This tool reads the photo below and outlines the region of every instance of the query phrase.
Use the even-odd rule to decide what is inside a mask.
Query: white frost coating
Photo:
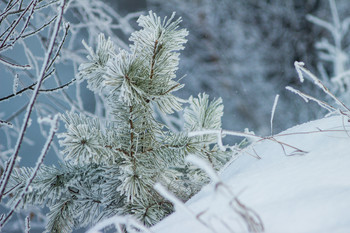
[[[184,203],[171,193],[164,187],[159,183],[157,183],[154,185],[154,189],[161,195],[165,198],[172,202],[173,203],[176,210],[180,211],[181,210],[186,212],[184,213],[189,213],[192,217],[193,215],[193,213],[186,207]]]
[[[21,197],[17,202],[12,208],[5,218],[1,221],[0,226],[2,226],[9,220],[13,213],[21,202],[24,197],[26,193],[32,191],[32,187],[31,184],[37,174],[38,171],[40,167],[43,162],[46,155],[48,151],[54,136],[58,128],[58,115],[55,115],[53,121],[52,119],[51,125],[50,132],[48,137],[43,148],[34,168],[32,173],[28,180],[27,179],[26,184],[20,196]],[[18,160],[21,157],[17,157]]]
[[[206,172],[207,174],[211,179],[211,180],[216,183],[221,181],[217,174],[214,170],[207,162],[192,154],[191,154],[186,157],[186,161],[191,163],[197,166]]]
[[[266,140],[254,146],[256,150],[263,159],[257,160],[253,159],[249,156],[241,156],[233,163],[221,172],[220,177],[227,186],[242,191],[239,195],[244,203],[254,208],[264,222],[265,232],[306,232],[315,233],[348,232],[350,228],[349,215],[350,192],[348,188],[350,171],[348,167],[349,161],[349,137],[344,129],[349,129],[349,123],[342,123],[342,116],[337,116],[315,121],[294,127],[283,133],[283,141],[294,146],[308,148],[309,153],[304,156],[285,156],[282,148]],[[180,232],[203,233],[196,227],[196,222],[187,218],[182,212],[177,211],[150,229],[155,233],[176,233]],[[228,209],[224,209],[218,205],[211,205],[213,201],[224,201],[224,197],[220,196],[213,200],[216,191],[204,188],[185,204],[197,214],[210,206],[218,211],[222,220],[231,213]],[[217,232],[229,232],[231,231],[226,230]],[[230,232],[247,232],[248,231],[235,231]],[[314,129],[324,129],[320,131]]]
[[[262,138],[255,136],[255,135],[254,131],[250,131],[249,128],[245,128],[244,131],[245,134],[248,135],[247,138],[248,142],[252,143],[255,142],[256,142]],[[252,135],[255,137],[250,137],[250,135]]]
[[[299,74],[299,70],[301,73],[301,71],[305,73],[314,83],[316,85],[321,89],[329,96],[340,106],[345,110],[349,112],[350,112],[350,109],[342,102],[333,94],[332,94],[326,86],[322,83],[320,79],[319,79],[311,72],[307,69],[301,66],[297,65],[296,67],[298,67],[297,71]],[[304,93],[303,95],[305,95]],[[316,102],[318,102],[317,100]]]
[[[219,147],[221,151],[226,151],[226,147],[223,145],[222,138],[222,130],[219,131],[221,132],[217,134],[217,142]]]
[[[25,42],[25,40],[19,40],[18,42],[22,45],[25,53],[26,58],[29,64],[29,68],[26,69],[32,69],[32,67],[35,71],[38,77],[40,69],[38,61],[35,57],[33,53],[32,53],[30,49]]]
[[[350,79],[349,74],[349,62],[350,58],[346,47],[344,43],[347,39],[346,37],[348,34],[350,22],[350,17],[340,20],[335,0],[329,0],[329,2],[332,18],[331,22],[327,22],[314,16],[310,15],[306,18],[311,22],[327,29],[332,38],[331,42],[324,38],[320,41],[316,43],[316,47],[319,51],[321,59],[326,62],[332,64],[331,79],[333,85],[329,88],[333,91],[337,91],[337,96],[334,96],[319,80],[314,80],[315,84],[319,86],[324,92],[337,102],[337,104],[343,107],[346,111],[350,110],[338,99],[341,99],[347,103],[349,92]]]
[[[14,78],[13,85],[13,94],[16,95],[18,86],[19,79],[19,75],[17,73]]]
[[[0,63],[6,66],[8,66],[12,68],[24,70],[30,70],[31,68],[31,66],[29,65],[23,65],[25,66],[19,65],[5,61],[2,59],[0,59]]]
[[[295,61],[294,64],[296,70],[298,74],[298,76],[300,80],[300,82],[304,83],[302,82],[304,82],[304,78],[302,72],[302,70],[301,70],[304,65],[305,65],[304,62],[301,62]]]
[[[330,112],[336,111],[336,109],[332,106],[328,104],[327,103],[317,99],[311,96],[301,92],[291,87],[287,86],[286,89],[298,95],[306,101],[304,102],[309,102],[307,101],[311,100],[315,102],[320,106]]]
[[[307,14],[306,19],[315,24],[325,28],[331,32],[333,31],[333,27],[330,23],[323,20],[319,18],[312,15],[308,15]]]
[[[6,126],[10,128],[13,128],[13,124],[9,122],[1,120],[0,121],[0,128],[2,126]]]
[[[340,21],[337,8],[334,0],[329,0],[331,10],[333,21],[335,27],[335,31],[336,30],[341,28]]]
[[[301,94],[301,92],[297,90],[292,87],[288,86],[286,86],[286,89],[292,92],[293,93],[297,94],[298,95],[307,103],[309,102],[309,99],[305,97],[305,96]]]
[[[47,117],[39,117],[37,120],[38,123],[41,124],[45,123],[46,124],[52,125],[53,123],[54,121],[55,123],[55,119],[56,115],[55,117],[49,116]]]
[[[156,183],[154,186],[154,189],[165,198],[172,202],[174,205],[176,211],[181,211],[183,214],[184,215],[190,216],[192,220],[197,222],[204,226],[206,229],[205,223],[199,220],[198,215],[196,216],[184,203],[163,187],[160,183]]]
[[[220,150],[225,151],[226,151],[226,147],[223,145],[222,140],[222,136],[224,131],[222,130],[213,129],[209,130],[204,129],[200,131],[197,131],[189,132],[188,135],[190,137],[206,135],[213,134],[217,134],[217,142],[220,149]]]
[[[278,93],[275,98],[272,110],[270,122],[271,128],[271,136],[273,133],[273,120],[275,112],[279,98],[279,97]]]
[[[338,75],[331,78],[331,82],[336,83],[337,83],[340,82],[338,83],[344,82],[344,79],[349,78],[350,72],[350,70],[347,71],[342,73]]]
[[[30,127],[32,123],[32,119],[30,117],[28,120],[28,127]]]
[[[99,222],[93,227],[86,232],[89,233],[100,233],[104,232],[103,229],[113,225],[117,228],[117,233],[121,233],[125,232],[123,229],[123,225],[125,225],[127,230],[132,230],[127,228],[130,227],[128,228],[132,227],[134,231],[136,227],[137,228],[139,233],[153,233],[142,224],[138,222],[130,216],[120,216],[116,215],[116,216],[111,217]]]
[[[29,233],[31,228],[30,223],[30,219],[28,215],[25,219],[25,232],[28,233]]]
[[[236,136],[240,137],[253,138],[259,138],[261,137],[254,135],[256,134],[241,132],[237,131],[221,130],[217,130],[213,129],[211,130],[205,130],[189,132],[188,135],[189,137],[200,136],[208,134],[226,135]]]
[[[16,144],[14,153],[11,157],[10,161],[9,168],[3,177],[3,182],[0,188],[0,200],[7,185],[10,176],[13,170],[18,154],[20,146],[21,145],[29,122],[30,116],[32,112],[34,104],[36,101],[39,91],[39,89],[43,81],[45,75],[46,69],[49,63],[53,50],[58,32],[60,27],[63,14],[64,5],[64,1],[62,0],[60,6],[61,11],[59,12],[58,17],[53,28],[52,36],[51,36],[47,51],[45,55],[41,69],[37,80],[37,84],[36,84],[27,108],[25,114],[23,122]],[[3,222],[6,221],[6,217]],[[0,224],[3,227],[3,223]]]

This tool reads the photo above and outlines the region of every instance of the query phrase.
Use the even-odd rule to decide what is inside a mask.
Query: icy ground
[[[346,133],[345,129],[350,130],[350,124],[343,116],[334,116],[296,126],[285,131],[274,137],[278,141],[288,144],[283,147],[278,143],[267,139],[254,143],[220,173],[220,179],[237,195],[240,201],[259,215],[264,225],[265,232],[272,233],[291,232],[295,233],[302,232],[329,233],[350,232],[350,132]],[[197,233],[216,232],[220,233],[233,232],[231,228],[236,232],[247,232],[244,223],[229,205],[229,199],[232,200],[232,196],[227,198],[214,184],[210,184],[186,203],[187,208],[195,215],[191,215],[188,211],[178,210],[156,225],[151,230],[155,233],[175,233],[184,232]],[[295,153],[296,149],[306,151],[306,153]],[[255,158],[255,152],[261,159]]]

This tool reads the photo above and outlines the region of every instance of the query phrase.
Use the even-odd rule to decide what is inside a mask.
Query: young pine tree
[[[221,99],[210,102],[206,94],[199,94],[197,98],[189,98],[189,105],[184,111],[184,132],[173,132],[155,117],[154,108],[166,114],[182,110],[181,106],[185,101],[172,94],[183,86],[176,79],[179,57],[178,51],[183,49],[188,32],[184,29],[179,29],[180,18],[174,21],[174,14],[168,19],[162,20],[151,12],[146,16],[141,16],[137,22],[142,29],[132,34],[130,38],[131,43],[129,51],[115,49],[111,41],[100,34],[96,51],[85,45],[89,53],[88,61],[80,66],[79,78],[86,80],[89,88],[105,100],[105,121],[73,113],[68,113],[62,116],[65,122],[67,131],[60,134],[62,150],[65,160],[58,168],[51,166],[41,166],[29,190],[21,201],[23,207],[30,205],[44,205],[49,207],[47,231],[61,233],[71,232],[73,228],[87,226],[111,215],[132,215],[148,226],[156,223],[173,211],[172,204],[159,195],[153,188],[154,183],[159,182],[184,201],[196,193],[208,180],[205,174],[185,163],[184,158],[191,153],[198,155],[210,162],[215,169],[221,168],[232,155],[233,151],[221,151],[216,143],[216,136],[207,135],[188,138],[187,133],[194,130],[221,128],[221,118],[224,110]],[[32,172],[33,168],[20,168],[14,173],[8,186],[11,197],[9,205],[17,202],[29,176]]]

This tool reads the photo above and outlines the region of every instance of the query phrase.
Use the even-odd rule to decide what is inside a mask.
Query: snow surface
[[[300,232],[330,233],[343,232],[350,232],[350,137],[345,129],[350,130],[350,124],[343,116],[334,116],[296,126],[276,135],[275,139],[307,152],[291,155],[296,150],[286,146],[282,147],[279,143],[267,139],[254,143],[241,154],[236,160],[231,162],[220,174],[221,179],[232,190],[242,203],[255,211],[260,217],[264,225],[265,231],[270,233],[291,232],[295,233]],[[229,227],[237,232],[246,232],[245,226],[237,224],[239,216],[229,207],[226,196],[218,191],[213,184],[209,184],[185,204],[194,213],[193,217],[186,211],[178,210],[153,227],[151,231],[155,233],[189,232],[194,233],[218,232],[219,233],[230,232]],[[258,159],[251,155],[255,152],[262,159]],[[198,219],[202,219],[202,223]]]

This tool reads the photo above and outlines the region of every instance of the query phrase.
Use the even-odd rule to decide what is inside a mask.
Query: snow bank
[[[271,140],[266,139],[254,144],[247,149],[234,161],[229,164],[220,174],[222,181],[230,187],[240,201],[256,212],[264,223],[265,231],[270,233],[285,232],[326,232],[350,232],[350,132],[346,133],[345,129],[350,130],[350,123],[339,115],[296,126],[273,137],[279,141],[285,143],[284,146]],[[178,211],[168,217],[153,227],[151,231],[157,233],[188,232],[195,233],[216,232],[220,233],[231,232],[232,228],[239,232],[245,231],[244,225],[237,229],[237,215],[229,208],[222,195],[214,190],[214,185],[210,184],[186,203],[188,207],[202,222],[198,221],[184,212]],[[296,148],[307,153],[295,153]],[[255,153],[262,159],[254,158]]]

